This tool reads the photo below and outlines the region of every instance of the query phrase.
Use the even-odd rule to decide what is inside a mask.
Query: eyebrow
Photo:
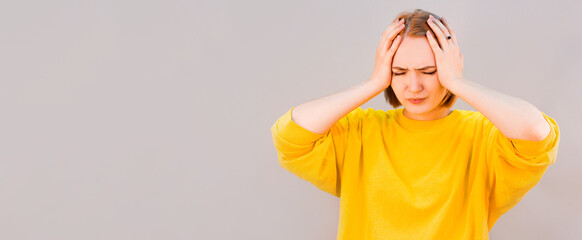
[[[435,66],[425,66],[421,68],[414,68],[417,70],[423,70],[431,68],[435,68]],[[409,70],[406,68],[404,68],[396,66],[391,68],[394,68],[392,69],[401,70]]]

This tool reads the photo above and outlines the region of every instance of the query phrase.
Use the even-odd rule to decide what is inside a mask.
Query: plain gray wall
[[[562,132],[557,161],[518,205],[501,217],[490,233],[491,239],[578,239],[582,234],[582,208],[579,204],[582,192],[580,124],[582,99],[580,1],[341,1],[75,1],[69,0],[37,1],[1,1],[0,8],[1,43],[0,130],[0,239],[336,239],[339,199],[296,177],[279,166],[270,131],[271,124],[292,106],[342,90],[367,79],[371,74],[380,34],[400,11],[421,8],[447,17],[456,31],[464,58],[464,74],[467,79],[530,102],[556,120]],[[380,94],[361,107],[391,110]],[[454,108],[475,110],[459,98]]]

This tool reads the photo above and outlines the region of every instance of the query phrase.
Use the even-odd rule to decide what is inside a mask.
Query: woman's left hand
[[[436,35],[437,39],[428,31],[426,33],[428,41],[435,56],[438,78],[442,86],[446,88],[452,83],[464,79],[462,72],[463,66],[463,58],[459,48],[456,35],[447,20],[443,18],[443,23],[431,15],[430,16],[427,22]],[[447,39],[447,36],[451,36],[451,39]],[[438,43],[440,43],[440,48]]]

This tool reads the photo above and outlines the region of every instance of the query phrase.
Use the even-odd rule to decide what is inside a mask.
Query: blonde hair
[[[417,37],[426,37],[426,31],[430,31],[433,36],[437,36],[428,24],[427,21],[430,15],[434,17],[439,20],[441,20],[441,17],[428,11],[420,9],[415,9],[413,12],[405,11],[398,14],[394,20],[402,18],[405,22],[404,23],[404,29],[399,34],[402,38],[406,36]],[[384,96],[387,102],[392,106],[396,108],[402,105],[396,96],[393,90],[391,85],[384,90]],[[457,98],[458,97],[448,90],[447,89],[447,93],[439,105],[443,107],[448,108],[453,106]],[[439,45],[440,48],[440,42]]]

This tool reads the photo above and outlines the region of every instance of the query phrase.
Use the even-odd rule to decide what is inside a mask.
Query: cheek
[[[401,92],[402,92],[404,88],[404,84],[400,81],[396,80],[396,82],[393,78],[391,85],[392,89],[397,96],[399,96]]]
[[[440,83],[440,82],[436,76],[431,76],[427,78],[425,84],[426,82],[426,87],[438,92],[446,90]]]

